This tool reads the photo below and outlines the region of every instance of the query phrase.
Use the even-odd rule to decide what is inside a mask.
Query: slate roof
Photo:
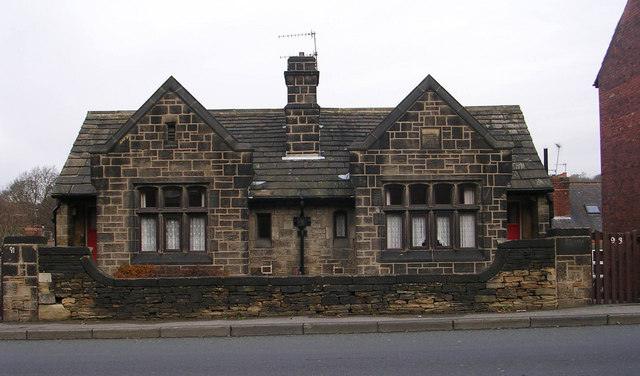
[[[553,185],[539,157],[525,121],[524,116],[519,106],[513,105],[511,106],[488,106],[466,107],[469,113],[480,123],[485,125],[496,139],[502,141],[509,141],[513,143],[512,161],[513,167],[512,179],[507,189],[514,191],[553,191]]]
[[[346,176],[349,166],[349,145],[364,141],[379,124],[393,112],[394,108],[360,108],[354,109],[322,108],[320,119],[320,146],[324,160],[282,161],[285,151],[285,115],[283,109],[245,110],[207,110],[217,122],[222,125],[236,141],[253,149],[254,181],[250,189],[250,196],[255,198],[266,197],[272,198],[285,197],[353,197],[352,185]],[[552,184],[541,163],[532,141],[519,106],[483,106],[479,107],[465,107],[465,111],[488,129],[491,137],[502,144],[513,142],[513,176],[509,189],[520,191],[552,191]],[[54,189],[53,196],[95,195],[96,191],[90,181],[90,154],[104,151],[118,132],[138,111],[90,111],[86,118]]]
[[[571,181],[569,187],[570,211],[570,217],[557,217],[553,218],[553,228],[588,228],[592,230],[602,231],[602,217],[601,182],[577,182]],[[600,209],[600,213],[596,214],[589,214],[586,210],[585,205],[591,205],[596,206]]]

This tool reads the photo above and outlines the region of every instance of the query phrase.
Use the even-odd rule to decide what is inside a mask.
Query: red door
[[[96,207],[89,207],[87,210],[86,226],[87,232],[86,237],[87,247],[90,247],[94,260],[97,261],[97,239],[96,216]]]
[[[518,240],[521,238],[520,223],[520,206],[519,202],[507,202],[507,240]]]

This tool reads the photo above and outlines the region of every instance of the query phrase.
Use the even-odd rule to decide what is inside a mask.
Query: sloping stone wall
[[[51,289],[74,319],[159,319],[245,317],[311,315],[427,314],[432,313],[454,313],[519,309],[536,310],[556,307],[554,256],[553,242],[544,242],[535,249],[504,248],[498,252],[495,263],[483,273],[476,275],[460,275],[440,276],[432,275],[364,276],[230,277],[131,279],[115,279],[100,272],[86,252],[83,256],[78,248],[63,256],[64,249],[56,249],[57,256],[68,259],[63,263],[50,259],[40,264],[40,269],[51,273],[53,281]],[[64,263],[70,267],[60,269]]]
[[[591,304],[582,294],[589,289],[584,285],[573,293],[559,292],[561,286],[576,286],[584,281],[571,281],[578,273],[582,279],[587,270],[582,259],[590,253],[588,237],[573,233],[564,233],[552,238],[507,242],[499,245],[493,262],[479,274],[441,275],[336,276],[298,276],[276,277],[254,276],[124,279],[117,279],[99,270],[86,247],[40,247],[36,244],[4,245],[3,252],[10,252],[10,247],[21,250],[19,257],[3,257],[3,282],[6,291],[29,292],[21,295],[4,293],[4,321],[29,321],[38,319],[38,313],[49,312],[53,303],[72,319],[145,319],[223,318],[316,315],[430,314],[554,309],[561,298],[564,305]],[[48,296],[38,305],[38,286]],[[582,272],[555,273],[559,267]],[[566,256],[571,252],[574,258],[580,256],[575,266]],[[48,280],[38,282],[38,275]]]

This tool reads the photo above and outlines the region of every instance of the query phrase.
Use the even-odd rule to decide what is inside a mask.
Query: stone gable
[[[98,265],[112,272],[119,264],[131,262],[130,256],[140,250],[139,189],[146,187],[153,187],[159,190],[171,186],[199,186],[205,189],[206,214],[206,253],[212,255],[215,250],[214,264],[223,265],[226,272],[233,274],[246,273],[246,248],[248,215],[246,189],[251,181],[252,169],[250,152],[235,152],[180,99],[174,93],[168,92],[129,131],[110,152],[92,157],[92,173],[94,186],[99,187],[97,198]]]
[[[396,184],[407,188],[412,184],[419,183],[431,188],[440,183],[455,184],[471,184],[477,187],[477,204],[474,210],[477,222],[477,248],[486,251],[496,250],[498,240],[505,237],[506,201],[506,186],[511,177],[511,151],[493,149],[434,92],[426,92],[368,150],[351,152],[351,164],[352,180],[356,188],[356,220],[358,273],[364,274],[407,273],[411,268],[415,273],[440,272],[448,273],[463,272],[479,272],[490,259],[490,254],[482,254],[485,260],[471,261],[467,266],[455,265],[445,257],[438,263],[434,257],[433,248],[427,247],[408,257],[406,262],[401,262],[411,247],[403,246],[401,250],[385,251],[385,212],[403,211],[409,213],[412,209],[396,208],[385,210],[385,185]],[[436,212],[434,202],[424,203],[421,211],[431,216]],[[425,130],[436,131],[426,136],[431,139],[425,140]],[[455,202],[448,211],[457,211]],[[391,254],[394,261],[386,262],[387,256]],[[408,241],[405,233],[403,240]],[[439,142],[433,143],[435,137]]]

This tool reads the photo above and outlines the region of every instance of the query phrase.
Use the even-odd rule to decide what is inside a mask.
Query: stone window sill
[[[389,250],[381,252],[378,261],[382,263],[397,262],[450,262],[489,261],[490,259],[488,252],[475,249],[467,249],[465,250],[439,250],[399,251]]]
[[[183,265],[206,264],[212,264],[213,260],[212,255],[208,253],[202,252],[182,253],[184,252],[166,253],[153,253],[138,253],[132,254],[131,261],[132,264],[144,264],[167,265]]]

